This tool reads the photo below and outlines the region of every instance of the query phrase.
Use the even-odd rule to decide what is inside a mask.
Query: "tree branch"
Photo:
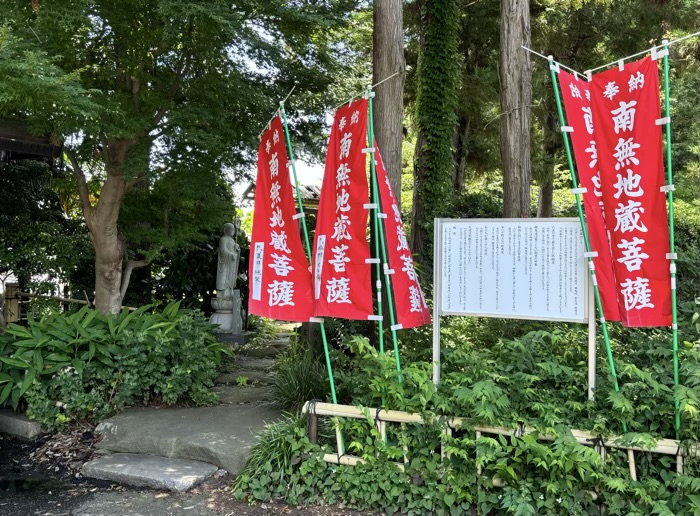
[[[147,266],[151,263],[150,260],[128,260],[124,271],[122,275],[122,281],[120,291],[120,295],[123,303],[126,292],[128,288],[131,276],[134,269],[141,268]]]
[[[93,208],[90,203],[89,192],[85,175],[77,160],[71,151],[65,150],[66,155],[68,156],[77,182],[79,195],[84,216],[89,227],[90,224],[89,215],[91,215]]]

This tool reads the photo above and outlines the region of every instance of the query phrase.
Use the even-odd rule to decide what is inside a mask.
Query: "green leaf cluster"
[[[68,421],[81,420],[94,422],[132,405],[157,401],[167,404],[190,403],[197,405],[216,402],[216,395],[210,392],[222,353],[229,351],[210,334],[211,326],[198,312],[179,309],[179,303],[172,303],[159,312],[149,312],[150,305],[129,313],[126,309],[117,316],[106,316],[86,307],[72,314],[51,313],[38,320],[31,320],[27,328],[10,324],[5,335],[0,335],[0,404],[9,403],[16,409],[25,404],[28,416],[41,422],[48,430],[61,429]]]

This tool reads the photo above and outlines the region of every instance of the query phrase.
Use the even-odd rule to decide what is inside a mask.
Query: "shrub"
[[[212,327],[199,312],[179,309],[179,303],[172,303],[159,313],[147,313],[151,306],[144,306],[129,314],[125,309],[119,316],[102,315],[86,307],[70,315],[51,313],[36,321],[31,319],[27,328],[10,324],[5,335],[0,336],[0,405],[8,401],[16,410],[25,401],[29,416],[41,422],[49,429],[60,429],[71,420],[94,420],[106,417],[128,406],[156,401],[168,404],[208,404],[216,401],[216,395],[209,391],[215,377],[222,353],[228,353],[227,348],[216,340],[210,331]]]
[[[271,396],[274,404],[286,410],[298,411],[306,401],[315,399],[326,400],[330,390],[326,368],[321,361],[323,358],[314,353],[307,344],[300,343],[297,338],[293,338],[292,343],[288,351],[277,359],[273,379]]]

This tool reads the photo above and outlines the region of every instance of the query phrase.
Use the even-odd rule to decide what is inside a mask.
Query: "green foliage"
[[[414,216],[411,224],[413,241],[421,244],[420,249],[413,249],[420,256],[419,262],[427,268],[429,277],[429,267],[432,262],[432,245],[430,236],[434,218],[441,215],[441,209],[449,197],[453,165],[452,140],[455,126],[458,97],[459,60],[458,55],[458,0],[436,0],[421,4],[420,13],[422,32],[422,42],[417,71],[416,122],[418,133],[416,146],[415,169]]]
[[[51,168],[46,163],[28,160],[6,163],[0,173],[0,277],[11,272],[25,283],[34,275],[44,275],[67,280],[80,262],[79,253],[75,252],[76,248],[89,244],[89,237],[86,230],[75,222],[66,218],[61,199],[54,187],[58,181],[65,180],[67,172]]]
[[[271,395],[273,402],[282,408],[292,411],[298,411],[308,400],[326,400],[330,392],[326,368],[321,361],[323,359],[311,349],[308,345],[293,337],[292,344],[287,352],[279,357],[275,364]]]
[[[290,461],[273,471],[285,470],[283,485],[267,480],[268,475],[250,472],[237,487],[237,494],[259,500],[280,497],[292,504],[323,502],[394,513],[421,514],[498,514],[599,515],[604,503],[609,514],[671,514],[687,516],[697,514],[700,461],[686,457],[684,474],[676,473],[673,458],[637,451],[638,481],[630,481],[625,452],[610,450],[604,462],[591,446],[577,444],[569,430],[575,428],[602,435],[620,434],[623,420],[631,429],[621,442],[648,450],[662,437],[672,438],[674,397],[669,332],[629,329],[612,332],[622,390],[615,392],[606,372],[604,353],[600,352],[599,385],[595,402],[586,400],[586,334],[576,326],[561,324],[531,331],[516,339],[515,335],[544,324],[455,317],[444,322],[442,338],[443,345],[442,382],[437,391],[431,381],[431,363],[418,361],[405,365],[400,384],[392,355],[380,356],[364,337],[348,337],[333,358],[340,395],[362,407],[384,407],[422,414],[426,425],[388,425],[386,440],[375,425],[381,414],[366,409],[366,420],[342,420],[341,425],[347,453],[361,457],[365,463],[352,467],[326,464],[321,453],[334,453],[335,441],[326,438],[317,449],[301,436],[295,439],[304,462],[293,468]],[[683,438],[691,442],[700,438],[698,400],[700,385],[700,342],[686,343],[681,351],[681,386],[674,395],[682,404]],[[478,426],[517,428],[520,424],[536,428],[521,438],[486,435],[476,438],[474,428]],[[443,432],[445,415],[461,417],[464,425],[447,436]],[[681,326],[682,339],[696,336],[690,318]],[[551,442],[537,441],[537,433],[554,436]],[[414,334],[415,340],[429,341],[429,332]],[[287,440],[301,434],[298,429],[287,432]],[[405,463],[401,472],[395,463]]]
[[[222,353],[229,353],[210,333],[211,326],[199,313],[179,309],[179,303],[171,303],[160,312],[148,313],[149,305],[130,313],[126,309],[118,316],[102,315],[86,307],[70,315],[52,313],[37,321],[31,320],[27,328],[10,324],[6,334],[0,336],[0,405],[8,400],[16,410],[23,399],[27,405],[27,414],[51,429],[59,429],[72,420],[96,421],[132,405],[157,401],[167,404],[191,403],[197,405],[214,403],[217,396],[210,391]]]

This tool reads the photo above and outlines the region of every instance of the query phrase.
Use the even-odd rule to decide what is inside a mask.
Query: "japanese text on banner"
[[[661,126],[656,123],[660,118],[660,102],[657,63],[648,57],[639,61],[626,64],[623,70],[611,69],[593,76],[591,86],[592,115],[596,125],[595,138],[606,222],[610,232],[610,241],[618,294],[618,304],[623,325],[636,327],[657,326],[671,326],[671,290],[669,264],[666,255],[669,251],[669,236],[665,194],[660,190],[664,183],[663,156]]]

